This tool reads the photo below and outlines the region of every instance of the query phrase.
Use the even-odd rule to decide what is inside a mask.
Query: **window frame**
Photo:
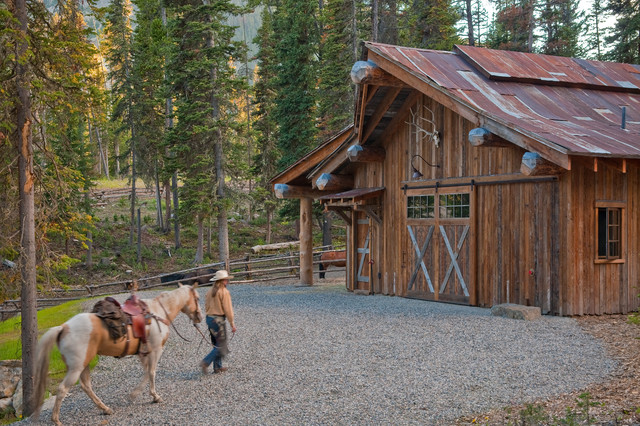
[[[617,201],[596,201],[594,204],[594,220],[595,224],[594,241],[594,263],[601,264],[606,264],[625,263],[626,255],[626,241],[625,237],[626,233],[626,203]],[[605,235],[606,241],[605,245],[606,255],[600,255],[600,236],[601,230],[599,217],[601,209],[605,209],[606,213],[605,220],[606,224]],[[610,212],[613,211],[619,212],[619,224],[610,224]],[[610,255],[610,243],[619,243],[619,255]],[[610,232],[612,226],[617,226],[619,235],[618,239],[610,239]]]

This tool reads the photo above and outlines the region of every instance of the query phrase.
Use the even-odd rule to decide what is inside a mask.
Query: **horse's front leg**
[[[148,368],[150,354],[148,355],[142,355],[139,357],[142,365],[144,374],[142,379],[140,383],[136,386],[130,394],[130,399],[133,400],[137,398],[140,394],[143,388],[149,379],[149,366]]]
[[[156,391],[155,385],[156,371],[158,362],[161,356],[163,349],[161,345],[160,347],[155,350],[152,350],[149,355],[148,368],[149,368],[148,373],[150,388],[150,393],[153,398],[153,403],[159,403],[163,401]]]

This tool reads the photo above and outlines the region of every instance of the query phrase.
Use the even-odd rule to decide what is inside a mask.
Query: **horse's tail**
[[[63,326],[57,326],[51,328],[42,336],[37,345],[36,354],[35,386],[34,393],[34,401],[37,406],[32,419],[37,420],[41,409],[48,380],[48,373],[50,358],[50,353],[54,346],[57,342],[63,330]]]

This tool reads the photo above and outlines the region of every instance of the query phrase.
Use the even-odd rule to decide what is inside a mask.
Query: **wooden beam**
[[[382,221],[380,217],[378,215],[376,211],[377,206],[368,205],[364,205],[359,207],[366,212],[369,217],[375,221],[378,225],[382,225]]]
[[[323,173],[316,181],[316,187],[321,190],[344,190],[353,189],[354,181],[353,175],[340,175],[327,173]]]
[[[594,158],[594,171],[598,172],[598,165],[602,164],[610,168],[612,168],[622,173],[627,173],[627,163],[626,159],[620,158]]]
[[[350,75],[353,82],[358,85],[367,84],[379,86],[402,87],[407,86],[403,82],[394,76],[386,72],[379,67],[372,61],[357,61],[353,66]]]
[[[564,173],[567,170],[541,157],[538,153],[530,152],[526,152],[523,156],[521,164],[521,173],[527,176],[556,175]]]
[[[384,161],[386,154],[384,147],[363,146],[355,144],[348,148],[347,152],[347,156],[350,162],[355,163],[365,163],[380,162]]]
[[[280,199],[301,198],[317,198],[324,195],[327,195],[327,193],[310,187],[290,185],[286,184],[274,184],[274,191],[276,198]]]
[[[407,98],[404,103],[401,107],[396,113],[394,117],[378,139],[383,142],[391,136],[398,128],[401,125],[406,121],[406,118],[409,114],[411,109],[422,95],[418,90],[413,90]]]
[[[364,144],[367,140],[373,131],[377,126],[382,118],[396,98],[402,89],[402,88],[397,87],[395,88],[390,88],[376,109],[374,113],[370,118],[364,131],[364,135],[359,139],[359,144]]]
[[[300,202],[300,277],[301,283],[309,286],[313,285],[313,255],[312,232],[312,221],[313,217],[312,206],[312,200],[309,198],[302,198]]]
[[[334,207],[327,205],[325,207],[326,210],[334,211],[335,212],[346,222],[347,226],[351,226],[352,223],[351,218],[351,210],[350,208],[338,207]]]
[[[468,139],[471,145],[475,147],[506,147],[513,146],[513,144],[506,140],[492,133],[488,130],[482,127],[478,127],[473,129],[469,132]]]
[[[359,120],[357,124],[357,134],[359,139],[361,138],[363,130],[363,125],[366,106],[368,102],[367,93],[369,87],[367,84],[359,86],[361,91],[360,110],[358,116]]]

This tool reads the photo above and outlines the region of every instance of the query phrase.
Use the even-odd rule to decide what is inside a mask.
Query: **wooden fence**
[[[266,282],[300,277],[299,252],[291,251],[285,254],[259,255],[249,255],[244,258],[230,261],[229,266],[230,274],[234,276],[233,284],[241,284]],[[127,280],[86,286],[72,289],[57,289],[39,294],[36,308],[40,309],[61,304],[68,301],[130,292],[134,278]],[[135,278],[139,291],[168,286],[176,286],[180,283],[187,284],[192,284],[198,281],[200,286],[212,285],[208,280],[216,269],[224,269],[224,263],[220,262],[154,276]],[[21,302],[19,298],[15,300],[7,300],[0,304],[0,322],[21,312]],[[319,264],[319,259],[322,253],[334,250],[329,246],[314,248],[314,265]],[[331,271],[345,271],[345,267],[339,268],[333,267]]]

